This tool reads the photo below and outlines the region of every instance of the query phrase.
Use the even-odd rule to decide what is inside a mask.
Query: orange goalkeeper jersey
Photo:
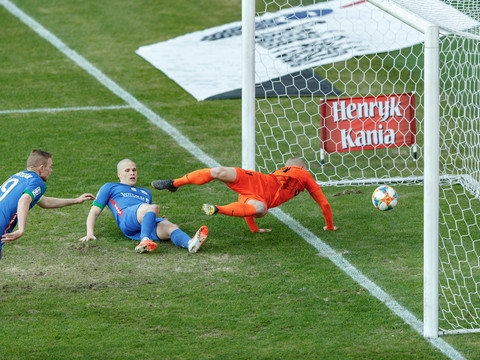
[[[270,175],[275,177],[280,186],[277,190],[270,207],[276,207],[285,202],[293,198],[306,189],[321,208],[326,222],[327,229],[332,229],[334,228],[331,208],[319,185],[315,181],[309,172],[298,166],[291,166],[287,167],[283,167]]]
[[[231,189],[239,193],[239,201],[246,202],[250,199],[257,199],[265,203],[268,209],[276,207],[295,197],[306,189],[321,208],[328,229],[334,229],[331,208],[319,185],[315,181],[310,173],[301,167],[297,166],[288,166],[280,169],[269,175],[237,169],[237,181],[228,185]]]
[[[269,175],[276,178],[276,180],[279,186],[272,190],[267,199],[269,202],[268,207],[271,208],[276,207],[298,195],[306,189],[311,194],[318,190],[321,190],[319,185],[314,180],[310,173],[304,169],[298,166],[291,166],[287,167],[284,167]]]

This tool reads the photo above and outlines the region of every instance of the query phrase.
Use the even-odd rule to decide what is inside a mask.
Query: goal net
[[[388,183],[423,184],[424,166],[425,113],[425,35],[366,1],[258,0],[256,5],[255,36],[255,68],[257,80],[267,73],[272,80],[263,97],[255,99],[256,167],[261,172],[271,172],[283,165],[289,156],[298,156],[304,158],[309,170],[321,185],[347,185]],[[439,226],[440,235],[439,318],[439,333],[480,331],[480,142],[480,9],[474,0],[394,0],[403,8],[427,22],[438,26],[440,30],[440,106],[440,203]],[[292,87],[298,92],[298,96],[289,91],[288,97],[274,89]],[[290,73],[289,81],[281,86],[271,86],[285,78]]]
[[[456,181],[442,182],[440,188],[440,244],[439,319],[441,333],[480,332],[480,227],[480,135],[480,29],[477,25],[470,33],[451,33],[440,38],[440,126],[440,174],[453,176]],[[479,7],[472,1],[468,3],[454,2],[464,11],[472,10],[471,15],[480,20]]]

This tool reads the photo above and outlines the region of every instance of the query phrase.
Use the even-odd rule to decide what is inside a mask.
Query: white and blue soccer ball
[[[372,202],[375,207],[379,210],[383,211],[387,211],[393,209],[397,205],[398,199],[398,195],[396,191],[392,187],[384,185],[379,187],[375,189],[372,195]]]

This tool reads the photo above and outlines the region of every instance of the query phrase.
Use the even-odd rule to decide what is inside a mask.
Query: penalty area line
[[[96,79],[108,89],[161,129],[182,147],[198,160],[209,167],[216,167],[221,165],[188,139],[177,129],[142,103],[80,55],[69,47],[39,23],[8,0],[0,0],[0,4],[8,11],[19,19],[40,36]],[[271,209],[270,213],[282,222],[298,235],[331,260],[335,265],[368,291],[408,324],[423,337],[423,323],[352,265],[342,256],[338,254],[309,230],[278,208]],[[431,339],[425,339],[451,359],[465,359],[459,352],[441,338]]]
[[[96,111],[111,110],[132,109],[132,106],[128,105],[114,105],[110,106],[96,106],[76,107],[54,108],[48,108],[26,109],[0,110],[0,114],[7,114],[28,113],[40,113],[44,112],[49,113],[61,112],[78,111]]]

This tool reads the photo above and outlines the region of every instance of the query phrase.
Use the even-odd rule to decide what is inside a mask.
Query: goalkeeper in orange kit
[[[154,180],[151,185],[158,190],[166,189],[172,192],[176,191],[181,186],[189,184],[200,185],[216,180],[222,181],[231,189],[239,194],[238,201],[224,206],[209,204],[203,204],[202,209],[207,215],[213,215],[218,213],[229,216],[244,217],[249,227],[252,232],[270,232],[272,229],[259,229],[253,218],[265,217],[269,209],[274,208],[291,199],[306,189],[321,208],[326,224],[323,230],[336,230],[333,221],[331,208],[320,187],[306,169],[305,163],[299,158],[294,157],[287,160],[285,166],[271,174],[267,175],[257,172],[234,167],[221,167],[200,169],[187,174],[180,178],[172,180]]]

